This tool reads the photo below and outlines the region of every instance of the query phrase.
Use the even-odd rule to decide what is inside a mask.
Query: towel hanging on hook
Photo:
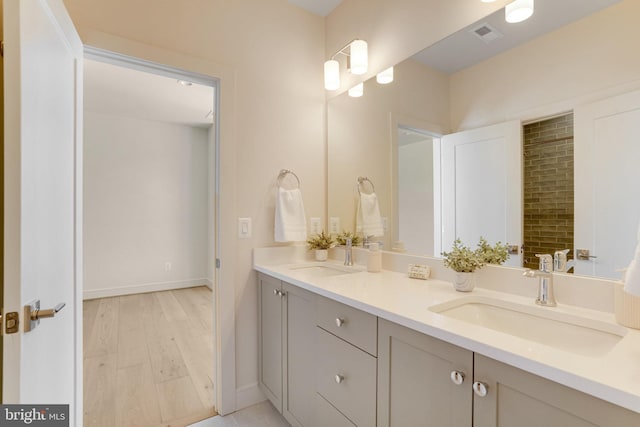
[[[289,242],[304,241],[307,239],[306,226],[306,218],[300,186],[300,181],[297,175],[291,170],[282,169],[279,174],[277,180],[277,192],[275,206],[275,215],[274,236],[275,242]],[[292,175],[296,179],[297,187],[289,189],[286,189],[282,186],[284,178],[288,175]]]

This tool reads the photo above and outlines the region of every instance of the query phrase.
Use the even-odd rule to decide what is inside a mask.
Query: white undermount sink
[[[324,277],[349,274],[361,271],[352,267],[320,262],[312,263],[297,265],[290,267],[290,270],[306,274],[313,277]]]
[[[429,307],[429,310],[442,315],[515,336],[566,351],[586,356],[597,357],[606,354],[623,338],[627,331],[624,327],[615,324],[559,312],[553,308],[524,305],[489,297],[471,296]]]

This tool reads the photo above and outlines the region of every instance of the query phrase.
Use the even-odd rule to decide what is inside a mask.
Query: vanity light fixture
[[[332,59],[325,62],[324,67],[324,84],[326,90],[337,90],[340,86],[340,76],[339,63],[336,59]]]
[[[523,21],[527,19],[533,15],[534,9],[534,0],[516,0],[511,3],[507,4],[505,8],[505,18],[508,23],[518,23]]]
[[[351,97],[359,97],[363,96],[363,81],[355,86],[348,90],[348,95]]]
[[[394,71],[393,67],[389,67],[389,68],[377,74],[376,79],[377,83],[382,84],[387,84],[393,82],[394,78]]]
[[[347,68],[353,75],[361,75],[366,73],[368,69],[368,46],[365,40],[356,39],[346,45],[332,56],[331,59],[324,63],[324,84],[326,90],[337,90],[340,86],[340,68],[339,61],[335,59],[337,55],[341,54],[347,56]]]

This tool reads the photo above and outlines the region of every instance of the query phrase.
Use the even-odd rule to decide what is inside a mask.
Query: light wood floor
[[[135,426],[143,427],[184,426],[214,415],[213,402],[213,319],[212,294],[208,287],[202,287],[98,299],[84,301],[84,426],[116,427]]]

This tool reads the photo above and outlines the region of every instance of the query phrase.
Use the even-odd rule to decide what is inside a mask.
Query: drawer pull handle
[[[341,384],[344,380],[345,379],[344,376],[340,375],[335,375],[335,381],[337,384]]]
[[[475,382],[474,382],[472,387],[475,394],[479,397],[483,397],[487,396],[488,390],[488,385],[484,383],[477,381]]]
[[[462,385],[464,381],[465,376],[463,372],[457,371],[452,371],[450,375],[451,381],[456,385]]]
[[[344,325],[345,321],[345,319],[341,318],[336,318],[335,322],[337,327],[342,327]]]

